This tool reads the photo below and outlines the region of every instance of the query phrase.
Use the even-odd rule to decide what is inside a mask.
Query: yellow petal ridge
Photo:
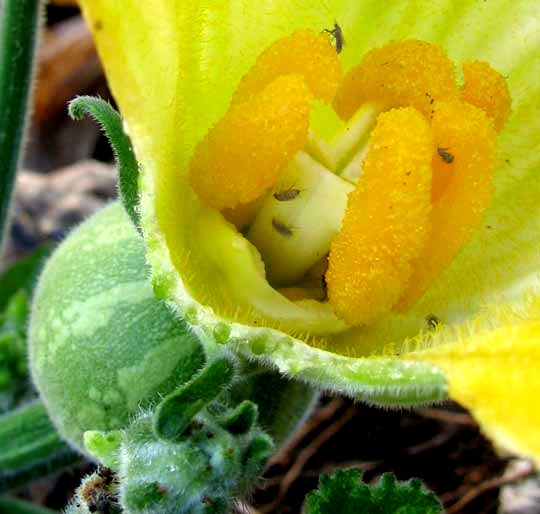
[[[462,66],[464,78],[464,83],[461,90],[463,99],[485,111],[488,116],[493,120],[496,130],[500,131],[503,127],[510,113],[511,107],[511,99],[508,85],[505,78],[488,63],[481,61],[465,61]]]
[[[349,194],[347,208],[340,232],[332,242],[326,279],[329,301],[337,315],[351,325],[369,324],[383,313],[388,311],[400,298],[412,273],[411,262],[416,260],[424,248],[429,232],[429,218],[431,207],[431,162],[433,150],[431,130],[425,118],[413,107],[392,110],[380,115],[370,138],[369,150],[364,163],[361,179],[356,189]]]
[[[540,361],[540,323],[535,321],[515,326],[508,326],[462,341],[456,342],[406,356],[428,361],[444,370],[448,380],[450,396],[473,412],[486,434],[499,444],[508,450],[530,456],[540,463],[540,438],[537,433],[540,422],[540,382],[537,377]]]
[[[334,109],[344,119],[349,119],[363,103],[370,101],[378,101],[390,107],[394,107],[411,105],[428,117],[434,100],[456,97],[458,93],[455,76],[454,65],[441,47],[424,41],[414,40],[405,40],[390,43],[380,48],[373,49],[367,53],[360,64],[349,71],[339,89],[334,100]]]
[[[433,162],[434,201],[432,211],[432,225],[430,237],[416,265],[410,284],[399,305],[399,310],[406,310],[418,300],[436,277],[451,261],[475,229],[480,225],[483,214],[490,202],[492,195],[491,175],[494,166],[496,134],[492,122],[482,110],[468,103],[456,99],[451,101],[440,101],[433,104],[432,130],[436,150]],[[452,162],[448,162],[439,153],[440,149],[452,156]]]
[[[258,94],[245,102],[233,105],[222,119],[210,130],[205,138],[196,148],[190,167],[190,177],[193,188],[206,203],[215,209],[234,208],[241,204],[247,204],[257,199],[274,184],[282,168],[305,144],[308,132],[311,93],[301,75],[285,75],[277,78]]]
[[[341,68],[335,48],[332,44],[330,35],[326,33],[318,33],[312,30],[301,30],[278,40],[260,54],[251,70],[243,77],[232,99],[232,104],[241,103],[262,90],[279,75],[297,74],[302,75],[315,98],[329,102],[333,99],[341,79]]]

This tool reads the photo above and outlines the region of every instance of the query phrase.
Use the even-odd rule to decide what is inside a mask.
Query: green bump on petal
[[[139,408],[147,406],[191,378],[202,366],[205,360],[204,352],[197,339],[164,305],[153,297],[144,260],[143,243],[120,205],[114,203],[91,218],[70,235],[49,260],[40,279],[35,295],[30,323],[30,354],[32,375],[53,420],[62,435],[81,449],[83,432],[90,430],[106,431],[123,428]]]

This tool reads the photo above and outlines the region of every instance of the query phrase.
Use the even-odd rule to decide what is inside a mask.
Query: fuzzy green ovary
[[[120,205],[113,205],[89,220],[70,236],[50,259],[40,279],[34,300],[29,332],[32,375],[54,423],[64,437],[77,447],[82,449],[82,433],[87,430],[108,430],[124,427],[140,407],[146,406],[188,379],[203,365],[205,358],[202,347],[183,322],[176,319],[165,306],[155,299],[146,277],[143,243]]]

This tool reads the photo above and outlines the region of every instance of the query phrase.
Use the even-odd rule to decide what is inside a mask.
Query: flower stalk
[[[25,122],[29,105],[34,58],[38,37],[41,16],[39,0],[4,0],[0,24],[0,254],[9,218],[9,207],[24,138]]]

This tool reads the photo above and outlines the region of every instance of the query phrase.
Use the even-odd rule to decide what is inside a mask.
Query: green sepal
[[[235,498],[244,493],[252,486],[274,448],[271,438],[256,428],[243,435],[235,435],[221,427],[210,412],[213,409],[208,409],[190,423],[188,428],[189,436],[175,442],[158,438],[154,435],[152,414],[142,415],[124,432],[120,458],[120,505],[131,514],[224,514],[231,512],[232,503]]]
[[[302,423],[311,412],[319,393],[306,383],[290,379],[273,370],[251,363],[249,368],[243,369],[238,379],[226,393],[226,405],[235,406],[247,398],[259,407],[257,421],[260,427],[271,436],[276,446],[281,447]]]
[[[87,96],[80,96],[70,102],[68,110],[70,116],[74,119],[79,120],[88,115],[96,120],[108,138],[118,163],[118,177],[119,189],[122,202],[131,220],[140,233],[139,210],[138,212],[139,200],[138,184],[139,176],[139,168],[129,136],[124,132],[121,116],[109,103],[99,98]]]
[[[226,387],[232,383],[235,372],[234,360],[229,356],[221,356],[212,361],[195,377],[188,383],[167,396],[159,405],[154,417],[154,431],[157,437],[174,442],[180,439],[194,417],[207,405],[223,392]]]
[[[117,430],[106,432],[91,430],[85,432],[83,435],[83,440],[86,450],[95,457],[103,464],[109,468],[117,471],[119,467],[119,453],[122,439],[122,435],[121,431]]]
[[[258,417],[258,412],[257,405],[248,400],[245,400],[237,406],[232,412],[219,421],[219,424],[226,430],[233,434],[238,435],[244,434],[250,431],[254,426]]]
[[[333,514],[337,512],[341,514],[355,514],[362,512],[373,514],[439,514],[443,512],[441,504],[435,494],[425,488],[420,480],[414,479],[403,482],[398,482],[392,473],[385,473],[375,485],[368,485],[362,482],[362,472],[354,469],[338,470],[333,475],[321,475],[319,489],[306,497],[305,514]]]

